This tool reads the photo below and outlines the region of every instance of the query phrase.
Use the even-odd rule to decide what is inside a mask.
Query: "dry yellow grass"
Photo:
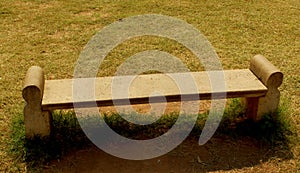
[[[91,37],[103,27],[119,19],[135,15],[154,13],[172,16],[185,20],[200,30],[211,42],[217,51],[225,69],[236,68],[247,68],[250,57],[256,54],[263,54],[274,64],[282,70],[285,75],[283,84],[280,89],[282,93],[282,97],[289,106],[289,117],[296,133],[300,136],[300,77],[299,73],[300,63],[300,24],[299,20],[300,10],[300,0],[279,1],[275,0],[266,1],[248,0],[236,1],[232,0],[224,1],[216,0],[208,1],[204,0],[164,1],[155,0],[113,1],[108,0],[92,1],[76,0],[78,1],[56,0],[1,0],[0,5],[0,130],[0,171],[17,172],[26,170],[26,164],[14,160],[15,158],[8,154],[11,133],[10,129],[12,117],[21,114],[24,102],[21,96],[22,83],[26,70],[33,65],[39,65],[44,69],[48,78],[72,78],[74,67],[80,52]],[[293,158],[281,161],[275,158],[254,166],[230,171],[228,172],[293,172],[300,171],[300,145],[291,144],[292,148]],[[167,44],[164,49],[184,59],[190,52],[184,51],[176,52],[172,44]],[[124,48],[137,44],[135,51],[144,50],[147,46],[138,41],[127,42]],[[108,65],[116,62],[109,61],[107,67],[99,75],[112,75],[116,66]],[[189,67],[193,70],[197,70],[198,66],[190,62]],[[120,46],[120,50],[116,50],[111,56],[118,56],[119,51],[124,51]],[[175,46],[180,49],[180,44]],[[298,143],[298,138],[293,140]],[[153,38],[154,42],[159,40]]]

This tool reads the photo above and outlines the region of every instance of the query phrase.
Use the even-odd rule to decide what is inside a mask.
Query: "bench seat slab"
[[[224,70],[224,77],[220,83],[226,86],[224,87],[214,86],[214,91],[212,91],[212,85],[218,85],[218,83],[212,84],[211,83],[210,77],[214,77],[214,72],[210,72],[211,76],[206,72],[179,73],[165,74],[159,74],[139,75],[135,78],[131,76],[107,77],[95,78],[95,93],[94,97],[87,97],[74,101],[73,96],[73,79],[53,80],[45,80],[44,93],[42,101],[42,106],[43,110],[50,110],[68,108],[73,108],[73,102],[81,103],[82,107],[88,107],[96,101],[99,106],[112,106],[116,104],[121,105],[129,103],[125,101],[129,99],[132,104],[140,104],[149,103],[149,97],[165,97],[168,102],[177,101],[181,101],[182,95],[190,96],[197,95],[199,96],[201,100],[211,99],[211,93],[215,94],[214,98],[218,98],[218,94],[222,95],[222,94],[226,93],[226,98],[245,97],[258,97],[263,96],[267,93],[267,89],[249,69],[244,69],[240,70]],[[174,79],[184,79],[191,76],[194,81],[195,87],[180,89],[181,84],[177,85],[181,81],[174,81]],[[116,88],[121,90],[124,85],[128,95],[120,94],[111,94],[120,91],[111,89],[113,84]],[[83,87],[85,87],[84,83],[91,80],[87,79],[81,79]],[[164,96],[153,95],[154,92],[159,92]],[[150,99],[158,102],[163,99]],[[192,99],[197,97],[189,97]],[[85,88],[83,88],[83,95]]]

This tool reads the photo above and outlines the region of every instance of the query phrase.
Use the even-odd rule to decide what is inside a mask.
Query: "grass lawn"
[[[253,166],[236,169],[228,169],[229,172],[295,172],[300,171],[300,147],[299,143],[300,127],[300,77],[299,73],[300,65],[300,24],[299,20],[300,10],[300,0],[270,0],[266,1],[250,0],[235,1],[231,0],[224,1],[216,0],[207,1],[203,0],[164,1],[152,0],[117,1],[109,0],[92,0],[88,1],[80,0],[1,0],[0,4],[0,135],[0,172],[25,172],[28,166],[24,159],[17,156],[11,152],[12,144],[17,138],[11,136],[17,128],[22,131],[23,126],[11,123],[21,119],[24,103],[21,92],[23,79],[28,68],[33,65],[39,65],[44,69],[47,79],[53,79],[72,78],[74,69],[80,52],[91,37],[105,26],[120,19],[139,14],[160,14],[172,16],[186,21],[202,32],[214,46],[225,69],[248,68],[250,58],[256,54],[263,54],[284,73],[284,81],[280,89],[282,94],[281,105],[285,112],[282,121],[288,121],[294,135],[289,135],[290,141],[288,145],[293,156],[288,159],[271,158]],[[154,49],[166,51],[180,58],[193,71],[202,70],[201,65],[194,56],[181,45],[173,41],[155,37],[140,37],[126,42],[120,45],[110,53],[102,65],[98,75],[103,76],[113,75],[119,65],[128,57],[140,51]],[[282,152],[279,146],[275,152]],[[215,170],[223,172],[221,168]]]

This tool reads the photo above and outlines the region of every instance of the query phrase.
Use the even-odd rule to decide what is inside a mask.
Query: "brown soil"
[[[227,137],[221,136],[212,138],[209,142],[202,146],[199,146],[196,139],[189,138],[175,149],[167,154],[160,157],[148,160],[139,161],[125,160],[110,155],[93,146],[82,150],[72,152],[65,156],[60,160],[53,161],[48,168],[43,171],[48,172],[58,172],[73,173],[77,172],[80,173],[84,172],[111,173],[133,173],[137,172],[154,173],[181,172],[179,173],[190,172],[203,172],[236,169],[255,166],[255,165],[259,164],[269,158],[271,154],[270,149],[259,142],[249,138],[246,138],[237,140],[233,140]]]
[[[42,172],[50,173],[52,172],[77,173],[82,173],[86,172],[90,173],[94,172],[101,173],[133,173],[137,172],[148,173],[167,173],[172,172],[176,173],[197,172],[222,171],[229,170],[242,169],[258,165],[272,157],[285,157],[276,155],[269,146],[265,145],[260,141],[247,137],[239,137],[237,140],[227,136],[216,136],[216,135],[203,146],[198,146],[198,140],[194,137],[188,137],[185,141],[172,151],[160,157],[147,160],[138,161],[126,160],[115,157],[104,152],[92,144],[83,149],[70,152],[59,160],[52,161]],[[178,110],[179,103],[168,104],[166,111],[167,112]],[[141,113],[150,109],[149,105],[141,105],[134,108]],[[201,102],[202,112],[210,106],[209,102]],[[101,108],[101,112],[115,112],[112,107]]]

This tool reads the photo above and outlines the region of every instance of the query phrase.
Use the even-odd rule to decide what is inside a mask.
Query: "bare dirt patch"
[[[42,171],[47,172],[66,172],[64,173],[73,172],[80,172],[117,173],[121,172],[125,173],[140,172],[151,173],[158,172],[156,173],[177,172],[197,172],[220,171],[239,169],[249,169],[254,166],[258,165],[272,157],[277,157],[268,146],[263,145],[261,142],[248,138],[233,140],[230,138],[222,136],[218,136],[213,138],[203,146],[199,146],[196,138],[191,138],[187,139],[175,149],[167,154],[160,157],[148,160],[139,161],[125,160],[110,155],[106,153],[94,146],[89,147],[85,149],[71,152],[60,160],[53,161],[49,166]]]
[[[198,135],[192,135],[176,148],[172,151],[162,156],[148,160],[136,161],[121,159],[106,153],[91,143],[87,144],[86,148],[79,150],[74,150],[63,156],[61,159],[50,162],[48,166],[43,168],[42,172],[50,173],[53,172],[60,172],[69,173],[78,172],[117,173],[121,172],[126,173],[139,172],[152,173],[154,172],[159,173],[174,172],[172,173],[193,172],[222,172],[231,171],[235,172],[237,170],[244,172],[256,172],[253,168],[259,166],[273,158],[278,158],[282,160],[288,160],[293,156],[288,149],[281,153],[276,152],[273,147],[263,142],[250,137],[242,136],[236,138],[225,135],[216,135],[204,145],[200,146],[198,144]],[[165,113],[169,113],[180,110],[180,103],[168,103]],[[144,113],[150,110],[150,106],[146,104],[139,105],[135,105],[134,109],[140,113]],[[202,112],[209,109],[211,103],[206,101],[202,101],[198,103]],[[100,108],[101,113],[112,113],[116,111],[113,107]]]

